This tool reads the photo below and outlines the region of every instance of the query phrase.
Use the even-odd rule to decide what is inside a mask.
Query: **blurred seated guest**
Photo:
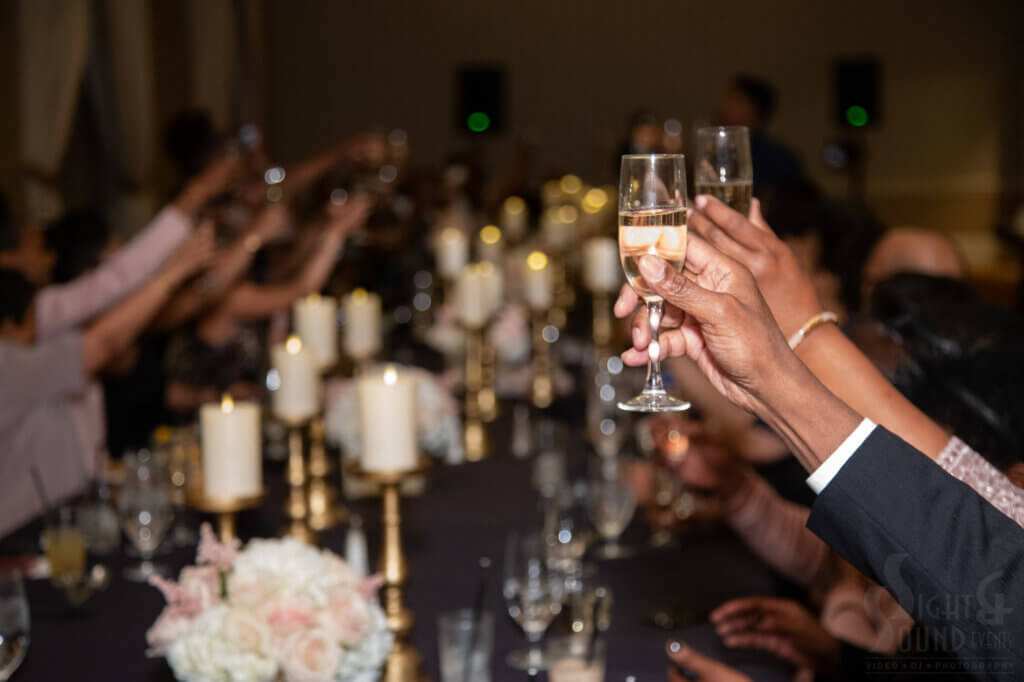
[[[37,340],[35,319],[36,288],[18,272],[0,269],[0,372],[5,378],[5,390],[0,393],[0,536],[22,525],[40,511],[42,503],[31,479],[33,468],[41,475],[48,497],[57,501],[80,492],[95,473],[100,443],[86,403],[88,380],[122,353],[178,286],[207,263],[215,248],[211,231],[202,229],[184,241],[162,268],[134,293],[80,331],[71,330],[45,341]]]
[[[11,211],[5,196],[0,191],[0,268],[15,270],[20,273],[35,286],[42,286],[50,282],[54,265],[54,256],[46,247],[42,232],[37,227],[17,223]]]
[[[239,281],[189,329],[177,335],[168,350],[166,362],[168,377],[166,400],[169,407],[176,412],[191,414],[201,403],[214,400],[227,390],[240,399],[261,396],[265,375],[266,347],[255,324],[289,308],[298,298],[321,291],[340,256],[347,236],[366,221],[371,205],[366,198],[355,198],[331,210],[326,226],[318,234],[318,246],[294,279],[286,282],[262,285],[249,281]]]
[[[639,110],[632,113],[627,120],[627,131],[625,137],[620,145],[619,152],[615,159],[613,169],[616,178],[619,174],[621,163],[621,156],[631,154],[647,154],[659,152],[662,138],[662,132],[659,126],[657,118],[654,114],[646,110]]]
[[[917,227],[902,226],[889,228],[874,246],[863,266],[861,300],[866,306],[876,285],[883,280],[898,273],[917,273],[956,279],[963,279],[968,272],[964,256],[951,238],[936,231]]]
[[[782,182],[802,177],[804,173],[803,166],[796,154],[780,142],[767,135],[765,130],[776,113],[778,98],[775,86],[753,75],[741,74],[733,77],[729,88],[719,101],[714,117],[718,125],[729,126],[747,126],[750,131],[751,156],[754,169],[754,192],[759,196],[767,188]]]

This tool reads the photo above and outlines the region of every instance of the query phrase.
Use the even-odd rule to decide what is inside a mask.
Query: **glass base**
[[[622,401],[617,404],[618,408],[625,411],[650,413],[665,412],[679,412],[687,410],[691,407],[691,403],[673,397],[664,392],[644,392],[626,401]]]
[[[508,666],[516,670],[533,671],[546,670],[546,664],[543,652],[540,648],[531,648],[511,652],[506,659]]]
[[[599,559],[607,560],[611,560],[628,558],[635,555],[635,550],[629,547],[616,543],[608,543],[598,547],[593,551],[593,556]]]
[[[128,580],[136,582],[148,582],[151,576],[157,576],[166,577],[167,571],[166,566],[149,561],[144,561],[137,565],[126,567],[123,573],[124,577]]]

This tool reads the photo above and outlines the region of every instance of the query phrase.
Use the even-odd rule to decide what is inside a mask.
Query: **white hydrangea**
[[[209,608],[197,618],[189,634],[172,643],[167,652],[167,660],[178,680],[190,682],[272,682],[278,674],[278,664],[273,659],[245,650],[226,636],[225,627],[229,609],[222,605]]]

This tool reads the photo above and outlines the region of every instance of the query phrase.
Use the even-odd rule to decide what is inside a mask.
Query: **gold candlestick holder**
[[[478,393],[478,405],[480,417],[483,422],[488,423],[495,421],[499,415],[499,410],[495,388],[495,378],[497,363],[497,353],[494,345],[488,341],[486,332],[482,336],[481,356],[482,358],[481,387]]]
[[[326,436],[323,416],[312,419],[309,426],[310,450],[308,469],[308,481],[306,493],[307,513],[307,523],[312,530],[318,532],[335,526],[347,520],[348,510],[340,503],[338,490],[327,479],[333,468],[326,452]]]
[[[550,406],[553,401],[554,393],[550,345],[544,337],[544,328],[548,323],[543,311],[534,311],[532,327],[532,347],[533,351],[532,364],[533,374],[531,390],[531,400],[536,408],[545,408]]]
[[[315,534],[309,524],[309,508],[306,491],[308,476],[307,463],[305,459],[303,434],[311,419],[304,419],[282,419],[288,428],[289,453],[286,468],[286,478],[289,488],[288,496],[285,507],[285,514],[288,520],[288,528],[285,534],[307,544],[314,544]]]
[[[482,328],[466,328],[465,402],[464,448],[467,461],[480,461],[486,457],[489,451],[485,426],[481,420],[480,403],[480,396],[483,378],[483,351],[484,341]]]
[[[241,511],[258,507],[262,504],[265,498],[265,494],[262,490],[259,494],[249,497],[217,498],[209,498],[203,497],[193,500],[191,506],[198,511],[216,515],[218,536],[223,543],[229,543],[237,538],[236,527],[236,514]]]
[[[613,325],[610,313],[610,299],[607,293],[593,293],[593,308],[592,331],[595,348],[595,358],[607,357],[610,353],[613,330]]]
[[[552,283],[552,292],[553,306],[548,310],[547,322],[560,329],[566,328],[567,320],[567,310],[572,308],[575,302],[575,294],[571,287],[567,287],[567,278],[564,254],[557,253],[550,256],[550,263]]]
[[[420,678],[420,656],[408,639],[414,622],[414,614],[403,604],[403,588],[408,579],[409,571],[401,540],[400,488],[402,481],[414,476],[422,476],[428,469],[430,463],[428,457],[421,457],[413,469],[402,471],[365,471],[357,461],[346,463],[346,473],[379,486],[381,490],[382,508],[382,549],[379,564],[379,570],[384,580],[382,591],[382,606],[386,616],[388,627],[395,639],[382,678],[382,682],[417,682]]]

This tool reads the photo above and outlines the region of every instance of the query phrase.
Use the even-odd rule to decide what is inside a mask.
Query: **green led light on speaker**
[[[491,125],[491,119],[486,113],[477,111],[470,114],[467,118],[467,126],[470,131],[478,133],[483,132],[489,129]]]
[[[845,113],[847,122],[854,127],[863,127],[868,123],[869,119],[868,113],[864,107],[858,105],[854,105],[847,108]]]

